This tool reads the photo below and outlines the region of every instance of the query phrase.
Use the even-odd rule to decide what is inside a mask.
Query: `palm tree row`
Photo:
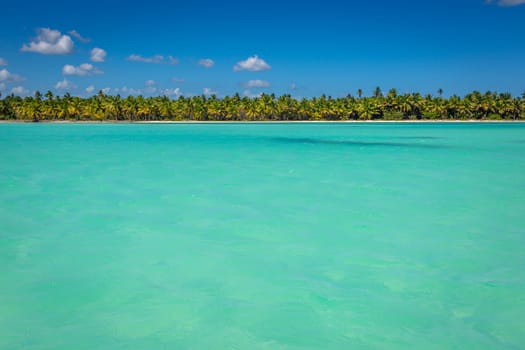
[[[242,97],[237,94],[220,98],[214,95],[210,96],[181,97],[174,99],[164,96],[155,97],[131,96],[126,97],[107,95],[101,92],[87,99],[69,95],[56,96],[49,90],[44,96],[39,92],[24,98],[12,95],[0,99],[0,119],[36,121],[45,120],[142,121],[159,120],[229,121],[296,120],[406,120],[419,119],[496,120],[500,119],[507,120],[525,119],[525,93],[519,98],[507,93],[488,92],[483,94],[479,92],[473,92],[463,97],[454,95],[449,98],[442,97],[442,90],[438,90],[437,96],[417,94],[398,94],[396,89],[391,89],[386,95],[377,87],[372,96],[364,97],[361,90],[357,90],[357,98],[351,95],[341,98],[334,98],[324,95],[307,99],[296,99],[287,94],[277,97],[273,94],[263,94],[256,98]]]

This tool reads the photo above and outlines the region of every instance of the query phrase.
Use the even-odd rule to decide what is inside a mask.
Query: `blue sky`
[[[253,96],[263,92],[306,97],[323,94],[339,97],[360,89],[369,95],[377,85],[386,90],[394,86],[401,92],[435,93],[441,87],[447,95],[490,90],[520,94],[525,90],[525,0],[357,1],[326,0],[294,1],[152,1],[136,3],[125,1],[95,1],[86,2],[66,1],[12,1],[2,4],[0,27],[0,90],[4,96],[12,92],[19,95],[32,94],[36,90],[85,96],[103,89],[110,94],[183,95],[215,94],[222,96],[237,93]]]

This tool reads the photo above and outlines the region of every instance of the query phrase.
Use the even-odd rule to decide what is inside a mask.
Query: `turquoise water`
[[[525,345],[525,124],[246,124],[100,125],[0,124],[0,349],[523,349]]]

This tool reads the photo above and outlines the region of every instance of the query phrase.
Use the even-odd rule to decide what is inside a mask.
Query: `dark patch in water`
[[[423,140],[431,140],[440,139],[444,139],[444,137],[425,136],[399,136],[395,137],[390,137],[393,139],[406,139]]]
[[[273,137],[272,140],[278,142],[294,144],[314,144],[337,145],[353,146],[380,147],[396,147],[419,148],[435,149],[436,148],[448,148],[448,146],[431,144],[410,143],[406,142],[371,141],[338,140],[307,138],[279,137]]]

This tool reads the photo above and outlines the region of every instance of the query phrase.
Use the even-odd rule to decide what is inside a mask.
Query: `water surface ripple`
[[[525,346],[525,161],[524,124],[222,124],[206,125],[68,124],[0,124],[0,349],[473,349],[519,349]]]

